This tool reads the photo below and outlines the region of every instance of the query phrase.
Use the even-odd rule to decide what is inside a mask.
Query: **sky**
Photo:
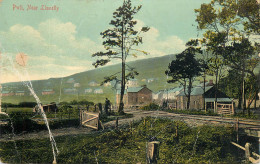
[[[35,80],[67,76],[76,73],[88,70],[95,69],[92,64],[97,59],[90,56],[94,53],[103,50],[101,32],[112,27],[108,24],[112,18],[112,13],[122,4],[123,0],[0,0],[0,75],[1,83],[23,80],[26,74],[26,80]],[[202,34],[202,32],[197,30],[196,16],[194,9],[199,8],[202,3],[207,3],[211,0],[132,0],[134,6],[142,4],[142,8],[134,18],[138,21],[137,28],[144,26],[149,26],[151,30],[143,35],[143,44],[139,47],[150,54],[148,55],[141,54],[136,58],[130,56],[129,61],[161,56],[171,54],[181,53],[185,48],[185,43],[190,39]],[[27,61],[25,67],[16,63],[16,56],[21,53],[26,56]],[[42,6],[54,7],[55,10],[40,10]],[[28,6],[38,7],[37,10],[27,10]],[[115,60],[109,63],[109,65],[115,64],[119,62]]]

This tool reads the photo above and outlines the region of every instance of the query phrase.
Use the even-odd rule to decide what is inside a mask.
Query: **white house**
[[[74,88],[79,88],[80,87],[80,83],[74,83]]]
[[[74,78],[69,78],[67,81],[67,83],[75,83],[75,82]]]
[[[94,90],[94,94],[103,94],[103,92],[104,94],[103,89],[99,88]]]
[[[127,87],[138,87],[138,80],[136,79],[131,79],[127,81],[126,86]]]
[[[86,90],[85,88],[85,93],[91,93],[92,91],[92,89],[91,88],[87,88]]]
[[[151,78],[147,79],[148,84],[149,83],[152,83],[155,79],[154,78]]]
[[[92,81],[88,83],[90,87],[91,86],[98,86],[99,85],[96,81]]]
[[[109,82],[105,83],[104,84],[105,87],[111,86],[111,83]]]
[[[77,89],[75,88],[66,88],[65,90],[64,88],[64,93],[69,94],[76,94],[77,93]]]
[[[158,100],[159,94],[161,92],[154,93],[153,91],[152,96],[153,101],[154,100]]]

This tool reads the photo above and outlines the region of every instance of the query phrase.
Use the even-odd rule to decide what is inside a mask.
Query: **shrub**
[[[17,105],[20,107],[31,107],[32,108],[36,106],[38,104],[35,102],[21,102]]]
[[[154,103],[151,103],[145,106],[143,106],[139,109],[144,110],[158,110],[160,108],[158,104]]]

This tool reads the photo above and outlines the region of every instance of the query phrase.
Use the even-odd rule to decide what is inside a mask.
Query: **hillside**
[[[118,72],[121,68],[120,63],[115,65],[107,66],[71,75],[66,77],[60,78],[52,78],[45,80],[32,81],[33,87],[37,94],[40,98],[43,103],[55,102],[62,101],[70,101],[78,98],[78,92],[65,93],[65,89],[74,89],[74,83],[80,83],[79,92],[79,99],[86,99],[90,101],[99,102],[103,102],[106,96],[114,103],[115,97],[115,90],[112,89],[112,86],[90,86],[89,84],[92,80],[99,84],[103,81],[104,77]],[[164,73],[168,66],[170,62],[174,59],[175,55],[167,55],[167,56],[145,59],[129,62],[127,64],[132,67],[136,68],[139,74],[136,78],[140,86],[146,84],[149,88],[155,92],[159,90],[175,86],[174,84],[167,84],[167,77]],[[30,94],[27,88],[20,82],[9,83],[3,84],[3,90],[14,91],[12,92],[21,91],[25,91],[25,96],[8,96],[2,98],[3,102],[16,103],[23,101],[34,101],[34,98]],[[56,92],[52,95],[41,95],[42,90],[46,89],[52,89]],[[104,93],[102,94],[93,94],[93,90],[98,88],[103,89]],[[84,92],[86,88],[92,89],[92,93],[86,93]],[[150,79],[149,83],[148,83],[147,79]]]

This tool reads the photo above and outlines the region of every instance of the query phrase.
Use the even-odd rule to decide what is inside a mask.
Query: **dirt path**
[[[13,138],[13,134],[9,134],[1,135],[0,138],[0,142],[3,141],[22,140],[38,139],[45,138],[49,138],[49,134],[47,130],[42,130],[44,131],[27,133],[16,134]],[[96,131],[89,128],[81,127],[69,127],[71,128],[53,129],[51,131],[54,137],[61,136],[73,135],[84,134],[88,134]],[[143,117],[150,116],[154,115],[154,112],[136,111],[127,111],[127,113],[129,113],[133,114],[133,117],[131,118],[120,119],[119,122],[119,126],[121,126],[128,125],[131,121],[135,121],[139,120]],[[104,129],[113,129],[115,126],[115,121],[116,120],[104,123]]]
[[[191,126],[198,126],[208,124],[221,125],[225,124],[229,124],[233,125],[235,120],[236,119],[229,118],[225,118],[225,121],[221,122],[215,120],[217,120],[224,119],[220,117],[204,116],[188,115],[182,114],[178,114],[170,113],[162,111],[150,111],[130,110],[126,110],[125,112],[130,114],[134,114],[132,118],[119,119],[119,127],[121,127],[127,125],[132,121],[136,121],[140,120],[144,117],[150,116],[156,118],[169,118],[173,120],[180,120],[184,121]],[[48,138],[49,136],[48,132],[49,131],[46,130],[38,132],[27,133],[16,135],[12,138],[12,134],[8,135],[2,135],[0,138],[0,142],[3,141],[9,141],[14,139],[17,140],[24,140],[33,139]],[[52,133],[54,137],[60,136],[73,135],[84,134],[95,133],[96,131],[89,128],[81,127],[72,127],[68,128],[56,129],[51,130]],[[105,130],[114,129],[115,127],[115,121],[116,120],[104,123],[104,128]]]

